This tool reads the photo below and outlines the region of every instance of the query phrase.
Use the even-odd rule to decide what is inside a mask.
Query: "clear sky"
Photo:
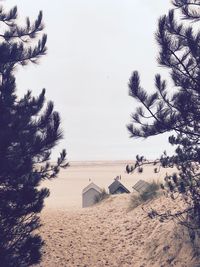
[[[101,160],[134,159],[136,154],[143,154],[150,158],[156,158],[166,149],[170,151],[166,136],[155,137],[145,140],[130,139],[126,126],[130,121],[130,114],[134,111],[136,104],[128,94],[128,81],[133,70],[139,70],[143,86],[148,90],[152,90],[153,86],[154,75],[159,72],[165,73],[158,66],[156,59],[158,48],[155,41],[154,34],[157,28],[157,19],[168,11],[170,7],[170,0],[157,1],[153,0],[63,0],[56,1],[42,0],[22,0],[18,1],[8,0],[1,3],[6,7],[11,7],[17,4],[21,20],[27,16],[34,19],[41,9],[44,15],[45,31],[48,35],[48,54],[40,60],[40,64],[36,66],[30,65],[23,69],[19,67],[17,75],[18,94],[23,95],[27,89],[31,89],[34,95],[38,95],[42,88],[47,88],[46,98],[54,101],[56,110],[60,112],[62,119],[62,128],[64,132],[64,138],[55,150],[55,156],[61,148],[66,148],[69,160]]]

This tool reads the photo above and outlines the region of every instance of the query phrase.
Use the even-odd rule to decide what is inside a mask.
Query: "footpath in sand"
[[[147,210],[153,207],[164,211],[166,202],[170,202],[171,207],[175,204],[164,197],[154,200],[143,206],[144,210],[140,206],[130,211],[128,209],[130,198],[130,194],[124,194],[110,197],[101,203],[90,208],[82,209],[77,209],[72,211],[65,209],[46,209],[42,214],[42,221],[44,225],[40,230],[42,236],[45,240],[44,255],[41,264],[36,266],[47,267],[59,267],[63,266],[70,267],[102,267],[106,266],[113,267],[169,267],[173,266],[184,267],[196,267],[200,265],[194,262],[191,244],[188,240],[188,236],[186,231],[172,221],[162,223],[155,219],[150,219],[147,215]]]

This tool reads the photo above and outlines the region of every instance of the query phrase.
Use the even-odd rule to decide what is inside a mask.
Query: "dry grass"
[[[106,199],[110,196],[103,187],[101,194],[95,198],[95,203],[98,203],[104,200],[105,199]]]
[[[129,209],[133,209],[147,201],[151,200],[160,195],[160,183],[155,181],[152,181],[149,186],[146,190],[140,193],[136,193],[132,194],[131,199],[129,205]]]

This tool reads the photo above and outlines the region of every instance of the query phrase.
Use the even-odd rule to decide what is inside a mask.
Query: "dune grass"
[[[151,200],[160,195],[160,183],[157,181],[152,180],[154,181],[150,182],[149,187],[144,191],[140,193],[136,193],[132,194],[129,205],[129,209],[133,209],[142,204],[146,202],[147,201]]]
[[[98,203],[104,200],[105,199],[106,199],[110,196],[106,191],[104,188],[101,190],[101,194],[97,196],[96,195],[95,202],[96,203]]]

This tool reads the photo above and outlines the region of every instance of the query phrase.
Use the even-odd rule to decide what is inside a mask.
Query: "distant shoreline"
[[[108,166],[117,165],[126,164],[124,165],[128,164],[132,164],[135,162],[132,160],[133,161],[129,160],[86,160],[82,161],[69,161],[69,164],[72,166],[103,166],[101,165]]]

